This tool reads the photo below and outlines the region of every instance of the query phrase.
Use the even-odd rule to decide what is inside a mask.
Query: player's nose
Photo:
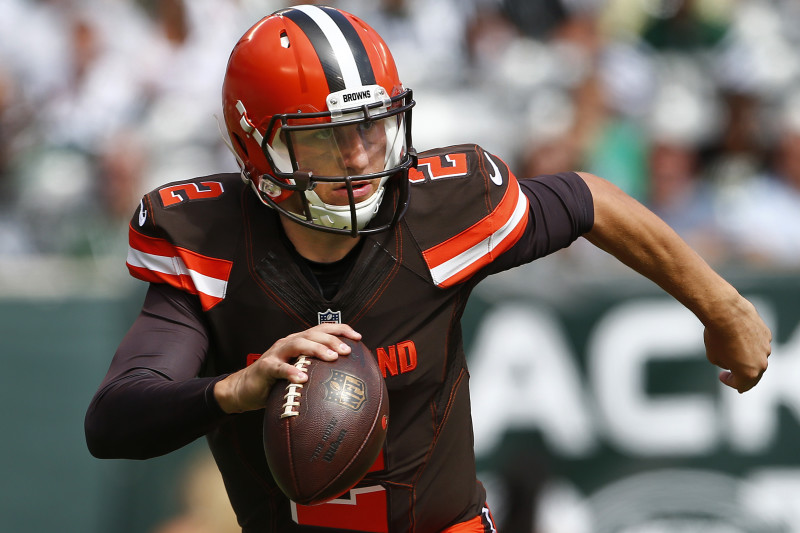
[[[369,167],[369,154],[364,140],[358,131],[356,127],[344,127],[338,128],[336,132],[338,145],[346,168],[353,174],[361,174]]]

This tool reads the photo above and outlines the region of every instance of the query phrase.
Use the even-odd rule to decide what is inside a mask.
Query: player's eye
[[[333,134],[331,128],[325,128],[321,129],[315,130],[313,138],[318,141],[325,141],[330,140]]]

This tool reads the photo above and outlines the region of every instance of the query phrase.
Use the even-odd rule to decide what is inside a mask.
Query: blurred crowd
[[[323,3],[354,12],[376,28],[392,48],[404,83],[415,91],[414,138],[417,149],[474,141],[503,158],[518,176],[582,169],[608,178],[655,211],[713,263],[792,268],[800,267],[800,52],[800,1],[786,0],[331,0]],[[221,83],[230,49],[243,32],[262,16],[288,4],[271,0],[4,0],[0,5],[0,257],[42,254],[98,256],[124,249],[126,224],[143,193],[161,183],[237,169],[219,130]]]

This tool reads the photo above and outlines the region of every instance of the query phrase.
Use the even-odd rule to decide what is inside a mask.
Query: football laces
[[[299,412],[294,409],[300,406],[301,389],[303,388],[303,384],[290,384],[286,386],[286,394],[284,395],[285,403],[282,405],[283,411],[280,416],[281,419],[289,417],[298,416]],[[293,366],[304,372],[305,372],[308,366],[311,362],[307,356],[301,355]]]

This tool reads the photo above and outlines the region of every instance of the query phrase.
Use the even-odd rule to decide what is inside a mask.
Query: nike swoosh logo
[[[142,199],[140,202],[140,209],[138,217],[138,220],[140,227],[144,225],[146,221],[147,215],[147,211],[144,207],[144,204]]]
[[[503,184],[503,179],[496,164],[493,160],[492,157],[485,153],[487,159],[492,167],[492,171],[489,175],[490,180],[495,184],[499,186]]]

